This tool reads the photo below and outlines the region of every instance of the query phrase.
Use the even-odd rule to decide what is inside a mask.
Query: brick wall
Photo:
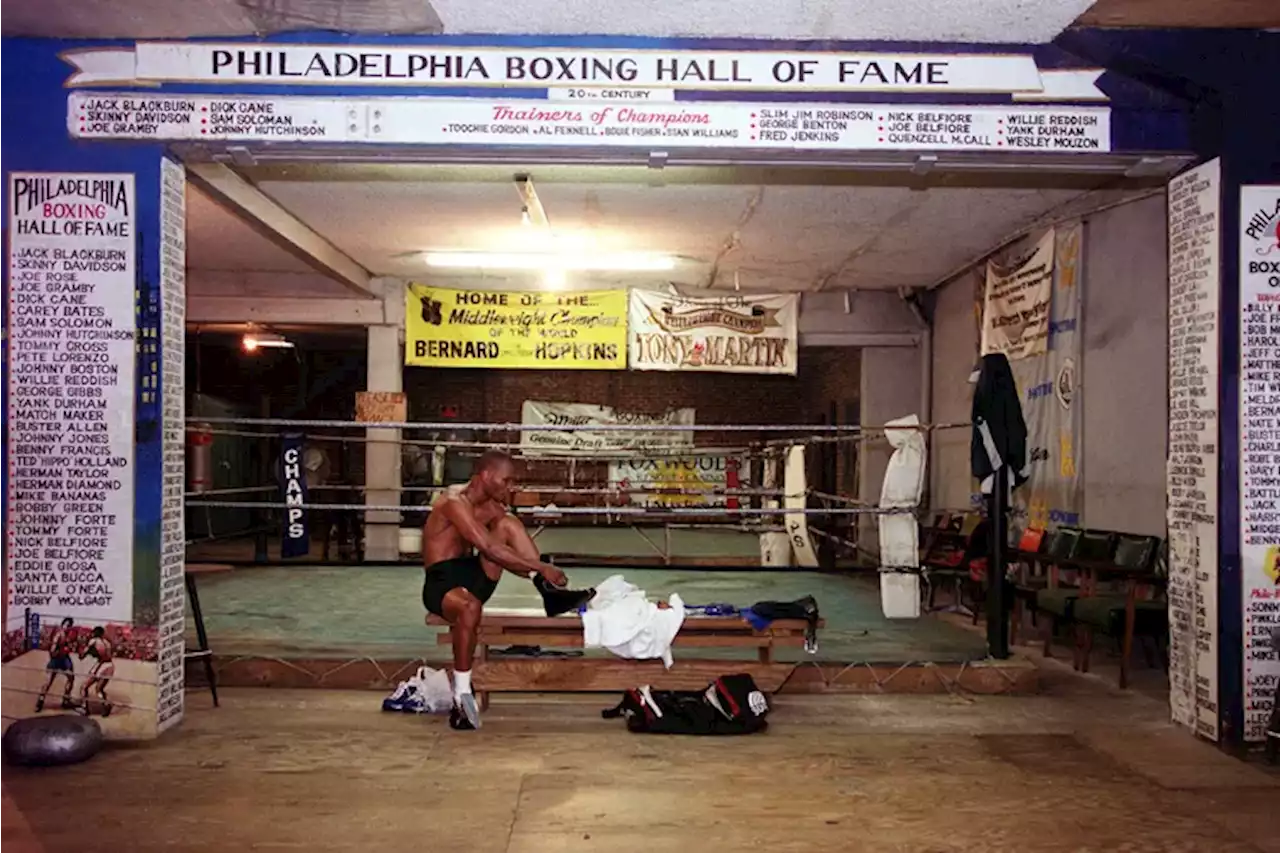
[[[801,350],[797,376],[627,371],[556,371],[406,368],[404,383],[411,421],[436,421],[443,406],[456,406],[459,422],[519,422],[524,400],[597,404],[632,413],[657,414],[673,408],[694,407],[698,424],[811,424],[829,422],[833,410],[837,423],[857,423],[860,380],[860,351],[852,348],[808,348]],[[835,467],[836,475],[824,485],[854,495],[856,447],[845,444],[839,452],[829,447],[811,456],[810,482],[819,485],[822,466]],[[695,433],[695,443],[704,446],[739,446],[771,436],[763,433],[719,433],[710,431]],[[522,476],[534,480],[564,478],[563,463],[550,465],[529,464]],[[582,483],[604,480],[604,466],[579,465],[577,471]]]
[[[860,382],[858,350],[849,348],[807,348],[801,351],[799,372],[796,377],[767,375],[621,371],[558,371],[406,368],[404,379],[411,421],[435,421],[444,405],[457,406],[459,421],[519,422],[524,400],[589,403],[609,406],[632,413],[657,414],[672,408],[694,407],[698,424],[772,424],[821,422],[834,403],[842,420],[848,406],[856,407]],[[729,440],[729,434],[699,433],[697,443],[708,444]]]

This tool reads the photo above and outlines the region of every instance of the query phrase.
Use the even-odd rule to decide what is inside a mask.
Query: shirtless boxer
[[[478,459],[470,481],[460,488],[450,488],[435,501],[424,525],[423,544],[425,571],[423,602],[428,611],[445,619],[451,626],[454,666],[454,705],[449,724],[456,729],[474,729],[480,726],[478,707],[471,689],[471,668],[484,603],[493,595],[504,569],[523,577],[539,576],[554,586],[562,586],[567,582],[561,570],[541,560],[536,547],[518,519],[506,511],[513,485],[514,464],[508,454],[489,450]]]
[[[93,630],[89,643],[80,655],[81,661],[88,655],[96,659],[90,670],[87,682],[83,685],[81,711],[87,716],[90,712],[90,690],[96,687],[97,694],[102,704],[102,717],[110,716],[112,706],[106,697],[105,688],[115,673],[111,643],[106,639],[103,627],[97,626]]]
[[[65,687],[62,702],[62,708],[69,709],[74,707],[71,697],[75,679],[75,675],[72,657],[74,642],[70,632],[75,622],[70,616],[62,620],[60,625],[51,638],[50,644],[49,661],[46,668],[48,677],[37,699],[36,708],[37,713],[43,710],[47,695],[57,677],[61,675],[65,678]]]

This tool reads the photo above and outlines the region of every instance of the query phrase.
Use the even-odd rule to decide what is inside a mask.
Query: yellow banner
[[[405,364],[410,366],[625,370],[628,298],[626,290],[553,293],[539,292],[504,292],[437,288],[411,284],[407,290]]]

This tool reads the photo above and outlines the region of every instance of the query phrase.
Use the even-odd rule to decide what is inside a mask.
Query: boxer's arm
[[[526,558],[510,547],[491,536],[488,531],[476,518],[471,508],[460,501],[450,500],[440,508],[449,520],[457,529],[463,538],[487,558],[500,565],[509,569],[544,574],[548,572],[559,573],[557,568],[539,560]]]

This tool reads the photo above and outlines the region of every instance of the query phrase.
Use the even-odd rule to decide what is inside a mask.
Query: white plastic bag
[[[446,713],[453,705],[452,687],[446,671],[433,669],[424,666],[419,668],[414,676],[408,680],[422,698],[426,713]]]

